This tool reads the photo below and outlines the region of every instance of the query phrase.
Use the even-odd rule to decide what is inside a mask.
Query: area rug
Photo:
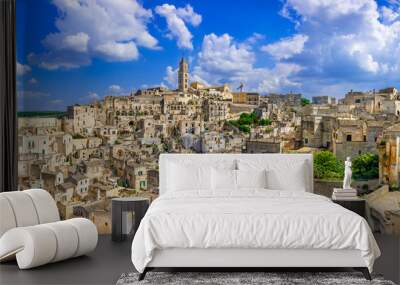
[[[166,284],[173,285],[199,284],[228,285],[264,284],[269,285],[298,285],[296,284],[352,285],[365,284],[372,285],[395,285],[395,283],[384,279],[380,276],[374,275],[372,281],[366,280],[360,272],[320,272],[316,273],[308,272],[222,272],[148,272],[144,280],[138,282],[138,273],[132,273],[122,274],[116,285],[139,285],[153,284],[162,285]]]

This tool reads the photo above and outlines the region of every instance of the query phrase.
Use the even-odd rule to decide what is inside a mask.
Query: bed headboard
[[[159,161],[159,195],[165,194],[168,177],[168,162],[173,162],[181,164],[202,164],[206,163],[212,165],[218,162],[219,164],[222,161],[229,163],[235,163],[238,159],[249,160],[253,159],[270,161],[272,163],[278,160],[287,162],[288,164],[292,163],[304,162],[305,167],[307,168],[306,175],[307,192],[313,192],[313,158],[312,154],[272,154],[160,154]]]

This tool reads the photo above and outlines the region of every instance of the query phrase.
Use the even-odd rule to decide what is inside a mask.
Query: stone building
[[[223,133],[215,132],[206,132],[201,138],[201,152],[204,153],[214,153],[225,152],[226,146],[226,141]]]
[[[129,184],[130,188],[132,188],[138,190],[147,190],[148,186],[147,177],[147,169],[145,165],[139,164],[132,160],[127,161],[126,170],[126,178]]]
[[[96,111],[94,107],[90,105],[75,105],[73,106],[69,106],[67,111],[68,115],[68,118],[73,120],[73,125],[74,133],[84,135],[91,135],[95,126],[96,118]]]
[[[336,104],[336,98],[331,96],[316,96],[312,97],[312,103],[318,105],[332,105]]]
[[[83,198],[87,196],[89,191],[90,181],[89,183],[89,178],[84,175],[80,174],[81,173],[77,173],[65,179],[65,182],[69,182],[73,184],[75,187],[75,193],[79,196]]]
[[[282,151],[283,146],[281,141],[277,141],[273,139],[269,140],[250,140],[246,141],[246,152],[249,153],[281,153]]]
[[[280,105],[285,104],[289,106],[301,106],[301,102],[302,94],[294,93],[282,94],[278,94],[272,93],[267,96],[267,98],[269,103]]]
[[[199,118],[193,118],[195,119],[187,118],[189,119],[180,120],[178,124],[179,131],[181,136],[185,134],[189,134],[200,135],[204,130],[204,121]]]
[[[178,78],[178,90],[185,93],[188,91],[189,87],[188,69],[188,65],[185,59],[183,58],[182,57],[179,63]]]
[[[396,186],[400,186],[400,124],[396,124],[385,129],[381,138],[378,142],[379,156],[379,168],[380,166],[379,176],[380,182]]]
[[[232,93],[232,103],[237,104],[245,104],[258,106],[260,102],[260,97],[259,93],[253,92],[234,92],[236,93]]]
[[[349,156],[353,158],[358,156],[367,152],[373,153],[377,153],[376,142],[374,137],[371,141],[371,136],[368,136],[368,129],[366,125],[362,120],[358,120],[338,119],[334,127],[332,137],[332,149],[337,158],[341,160],[345,160]]]
[[[227,102],[225,101],[219,101],[207,99],[203,103],[203,110],[204,120],[207,122],[215,122],[222,121],[227,119],[229,114],[229,106]]]

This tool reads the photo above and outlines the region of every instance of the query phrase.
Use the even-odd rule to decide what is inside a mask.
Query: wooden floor
[[[131,262],[130,255],[130,250],[131,242],[127,241],[119,243],[112,242],[110,236],[100,236],[98,245],[96,250],[87,256],[80,257],[28,270],[19,270],[15,262],[11,262],[0,264],[0,285],[30,284],[115,284],[121,274],[125,272],[133,272],[134,268]],[[382,252],[382,257],[377,260],[375,266],[375,272],[383,274],[386,279],[393,280],[396,284],[400,284],[400,239],[389,236],[375,235]]]

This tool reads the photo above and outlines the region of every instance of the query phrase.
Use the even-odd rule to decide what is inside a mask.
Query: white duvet
[[[190,191],[166,193],[154,201],[143,219],[134,238],[132,246],[132,261],[136,269],[141,273],[152,258],[155,249],[176,248],[240,248],[341,249],[359,249],[367,266],[371,272],[374,261],[380,255],[380,251],[366,221],[358,215],[334,203],[322,196],[304,192],[250,189],[231,192],[208,193],[195,191]]]

